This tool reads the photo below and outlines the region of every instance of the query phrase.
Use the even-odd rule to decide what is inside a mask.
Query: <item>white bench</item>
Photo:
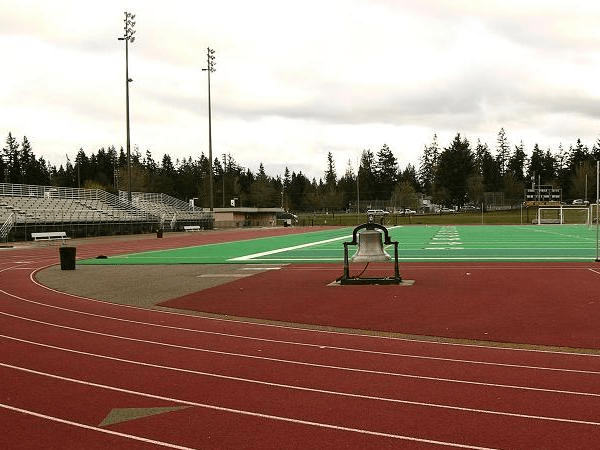
[[[201,227],[197,225],[187,225],[189,226],[184,226],[184,231],[188,232],[195,231],[201,231]]]
[[[62,231],[58,231],[56,232],[37,232],[31,233],[31,237],[36,241],[41,240],[50,240],[61,239],[64,241],[65,239],[69,239],[71,238],[67,237],[66,232]]]

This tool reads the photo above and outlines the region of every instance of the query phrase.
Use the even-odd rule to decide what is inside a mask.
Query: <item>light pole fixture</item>
[[[212,148],[211,119],[211,99],[210,76],[211,72],[215,72],[215,57],[214,55],[215,51],[209,47],[207,49],[207,67],[201,70],[207,71],[208,75],[208,108],[209,130],[209,181],[210,211],[213,211],[214,207],[213,188],[213,171]]]
[[[129,83],[133,80],[129,78],[128,69],[128,44],[135,42],[135,32],[134,28],[135,24],[135,14],[132,14],[126,11],[124,21],[125,25],[124,30],[124,36],[117,39],[126,41],[125,42],[126,67],[125,68],[126,94],[126,146],[127,154],[128,176],[128,201],[132,203],[132,196],[131,192],[132,188],[131,160],[130,143],[130,127],[129,104]]]

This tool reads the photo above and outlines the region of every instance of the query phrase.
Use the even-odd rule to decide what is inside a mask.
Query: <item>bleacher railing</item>
[[[14,213],[11,213],[0,229],[0,239],[6,239],[8,235],[14,224]]]
[[[201,211],[201,209],[197,210],[191,207],[189,203],[183,201],[163,193],[132,192],[132,201],[135,206],[136,202],[145,202],[166,205],[178,210],[189,211]],[[127,199],[128,193],[124,191],[119,191],[119,199]]]
[[[123,199],[100,189],[91,189],[48,186],[28,185],[22,184],[0,183],[0,196],[25,197],[68,199],[99,200],[109,204],[125,208],[132,206],[127,200],[127,198]]]
[[[171,228],[174,229],[178,220],[209,220],[214,218],[214,213],[210,211],[206,211],[201,208],[193,208],[190,204],[163,193],[131,192],[132,206],[145,210],[161,218],[161,225],[164,220],[165,215],[169,215],[173,214],[171,221]],[[119,191],[119,199],[128,199],[128,192],[123,191]]]
[[[117,196],[100,189],[87,189],[63,187],[0,183],[0,198],[5,197],[19,199],[20,204],[5,207],[13,212],[13,223],[25,223],[46,222],[52,220],[62,222],[75,222],[84,215],[94,212],[99,213],[101,219],[93,221],[110,222],[118,221],[133,222],[139,221],[150,222],[158,222],[158,217],[147,210],[136,208],[125,199],[121,199]],[[68,207],[62,204],[58,209],[42,202],[64,201],[69,202]],[[94,207],[86,202],[95,202]],[[82,220],[87,223],[90,220]]]
[[[178,220],[211,220],[214,216],[212,212],[194,208],[187,203],[165,194],[136,192],[132,194],[132,202],[128,202],[128,193],[120,190],[117,196],[101,189],[89,189],[4,183],[0,183],[0,196],[19,198],[19,203],[4,207],[13,214],[12,218],[13,224],[55,221],[62,222],[99,222],[110,222],[117,221],[132,222],[139,221],[159,223],[164,223],[165,215],[172,216],[171,225],[173,228]],[[52,206],[53,200],[67,202],[67,204]]]

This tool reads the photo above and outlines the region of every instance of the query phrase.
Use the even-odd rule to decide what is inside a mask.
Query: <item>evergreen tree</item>
[[[38,182],[32,175],[36,170],[37,162],[30,143],[28,139],[24,135],[21,145],[21,151],[19,156],[20,160],[21,178],[21,183],[26,184],[37,184]]]
[[[289,211],[291,202],[290,196],[291,178],[291,174],[287,165],[285,168],[283,182],[283,208],[287,211]]]
[[[145,168],[149,173],[151,176],[155,175],[158,171],[158,166],[154,159],[153,158],[151,153],[150,150],[146,150],[146,155],[142,163]]]
[[[75,161],[74,170],[75,184],[79,189],[84,186],[88,180],[93,181],[92,175],[94,171],[91,167],[90,161],[81,147],[76,156]]]
[[[595,143],[592,149],[590,156],[593,161],[600,161],[600,138],[598,138]]]
[[[419,178],[420,183],[425,193],[429,195],[433,194],[433,186],[435,175],[435,169],[436,169],[440,152],[439,146],[437,142],[437,135],[434,133],[432,144],[429,146],[425,146],[423,154],[420,159]]]
[[[515,147],[514,153],[510,156],[507,166],[507,170],[513,177],[516,182],[523,184],[525,180],[524,172],[526,161],[526,155],[524,149],[524,145],[522,140],[519,145]]]
[[[177,193],[175,188],[177,172],[169,154],[164,154],[162,158],[160,168],[159,166],[156,170],[154,175],[148,169],[148,165],[152,166],[154,162],[146,157],[145,164],[140,164],[140,168],[144,171],[144,180],[145,190],[152,192],[159,192],[167,194],[175,197]]]
[[[3,153],[5,164],[5,170],[4,177],[6,183],[22,183],[19,144],[9,131],[6,141],[6,145],[3,149]]]
[[[542,179],[546,180],[546,184],[552,184],[553,180],[557,177],[558,165],[556,158],[551,153],[550,149],[547,149],[544,155],[543,164],[543,169],[542,173],[544,178]]]
[[[404,170],[400,175],[398,179],[399,182],[405,182],[410,184],[415,192],[419,192],[421,187],[420,185],[417,173],[415,167],[409,163]]]
[[[171,178],[175,175],[176,171],[171,158],[169,154],[164,154],[162,159],[161,166],[159,172],[162,176],[171,177]]]
[[[589,181],[593,178],[595,179],[595,161],[593,161],[588,147],[583,144],[578,138],[575,147],[571,147],[569,158],[569,172],[570,172],[568,196],[572,198],[583,198],[587,199]]]
[[[114,165],[113,158],[109,151],[108,151],[103,147],[98,150],[97,154],[90,157],[91,171],[91,175],[93,178],[103,189],[110,190],[113,185],[114,175]],[[92,158],[94,159],[92,164]]]
[[[568,198],[570,189],[570,180],[571,176],[570,163],[572,159],[568,151],[565,151],[561,142],[558,147],[558,151],[553,160],[553,171],[556,177],[557,184],[562,190],[562,194],[563,198]],[[552,181],[546,178],[542,178],[542,184],[550,184]],[[547,160],[545,158],[545,169],[548,170]]]
[[[436,199],[443,204],[447,206],[462,206],[467,202],[469,187],[469,179],[475,172],[475,165],[474,156],[470,148],[469,142],[465,139],[461,139],[460,132],[455,137],[450,147],[445,149],[440,156],[435,182],[438,187],[436,191]]]
[[[398,180],[398,163],[396,158],[388,146],[385,143],[382,148],[378,151],[375,169],[376,169],[376,184],[377,198],[383,200],[388,200],[391,196],[393,190]]]
[[[270,180],[265,171],[264,166],[261,161],[256,178],[250,187],[250,198],[251,202],[254,207],[272,207],[279,206],[280,202],[280,194]]]
[[[544,152],[540,149],[538,144],[536,143],[533,148],[531,158],[530,157],[527,173],[527,177],[528,185],[534,185],[538,184],[538,176],[540,179],[546,180],[546,176],[544,164]]]
[[[502,127],[498,132],[497,143],[497,153],[496,158],[498,162],[500,170],[500,174],[503,176],[506,172],[508,163],[510,156],[510,146],[507,139],[505,131]]]
[[[335,165],[332,154],[331,152],[328,152],[327,159],[327,169],[325,173],[325,183],[327,190],[335,190],[337,181],[337,177],[335,169]]]
[[[587,147],[583,145],[580,139],[577,139],[575,147],[570,147],[568,159],[568,163],[570,167],[571,172],[574,172],[578,166],[584,162],[589,159],[589,151]]]
[[[0,183],[3,182],[7,182],[9,181],[4,178],[8,176],[8,167],[9,167],[7,162],[5,162],[5,158],[4,153],[0,154]]]
[[[475,150],[475,174],[482,176],[479,182],[474,181],[473,190],[481,189],[479,187],[481,184],[483,191],[493,192],[500,191],[502,184],[502,180],[498,161],[493,157],[487,145],[479,140]],[[472,199],[475,201],[479,201],[481,199]]]
[[[368,200],[372,200],[376,199],[375,189],[376,187],[375,161],[374,156],[371,150],[363,150],[358,171],[358,182],[361,199]]]
[[[342,204],[346,210],[351,210],[356,211],[357,205],[356,206],[357,196],[357,188],[356,177],[354,174],[351,162],[349,159],[344,176],[339,180],[338,185],[338,189],[342,196]]]
[[[65,182],[64,186],[71,187],[76,187],[77,180],[75,167],[74,166],[71,162],[67,154],[67,159],[65,167]]]

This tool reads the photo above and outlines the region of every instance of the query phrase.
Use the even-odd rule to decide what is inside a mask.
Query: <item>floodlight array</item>
[[[125,11],[125,16],[124,21],[125,25],[124,29],[125,33],[123,39],[129,42],[133,43],[135,40],[135,30],[134,28],[136,23],[134,20],[136,15]]]
[[[215,72],[215,63],[216,65],[215,58],[215,50],[208,47],[207,50],[207,68],[202,70],[206,71]]]

